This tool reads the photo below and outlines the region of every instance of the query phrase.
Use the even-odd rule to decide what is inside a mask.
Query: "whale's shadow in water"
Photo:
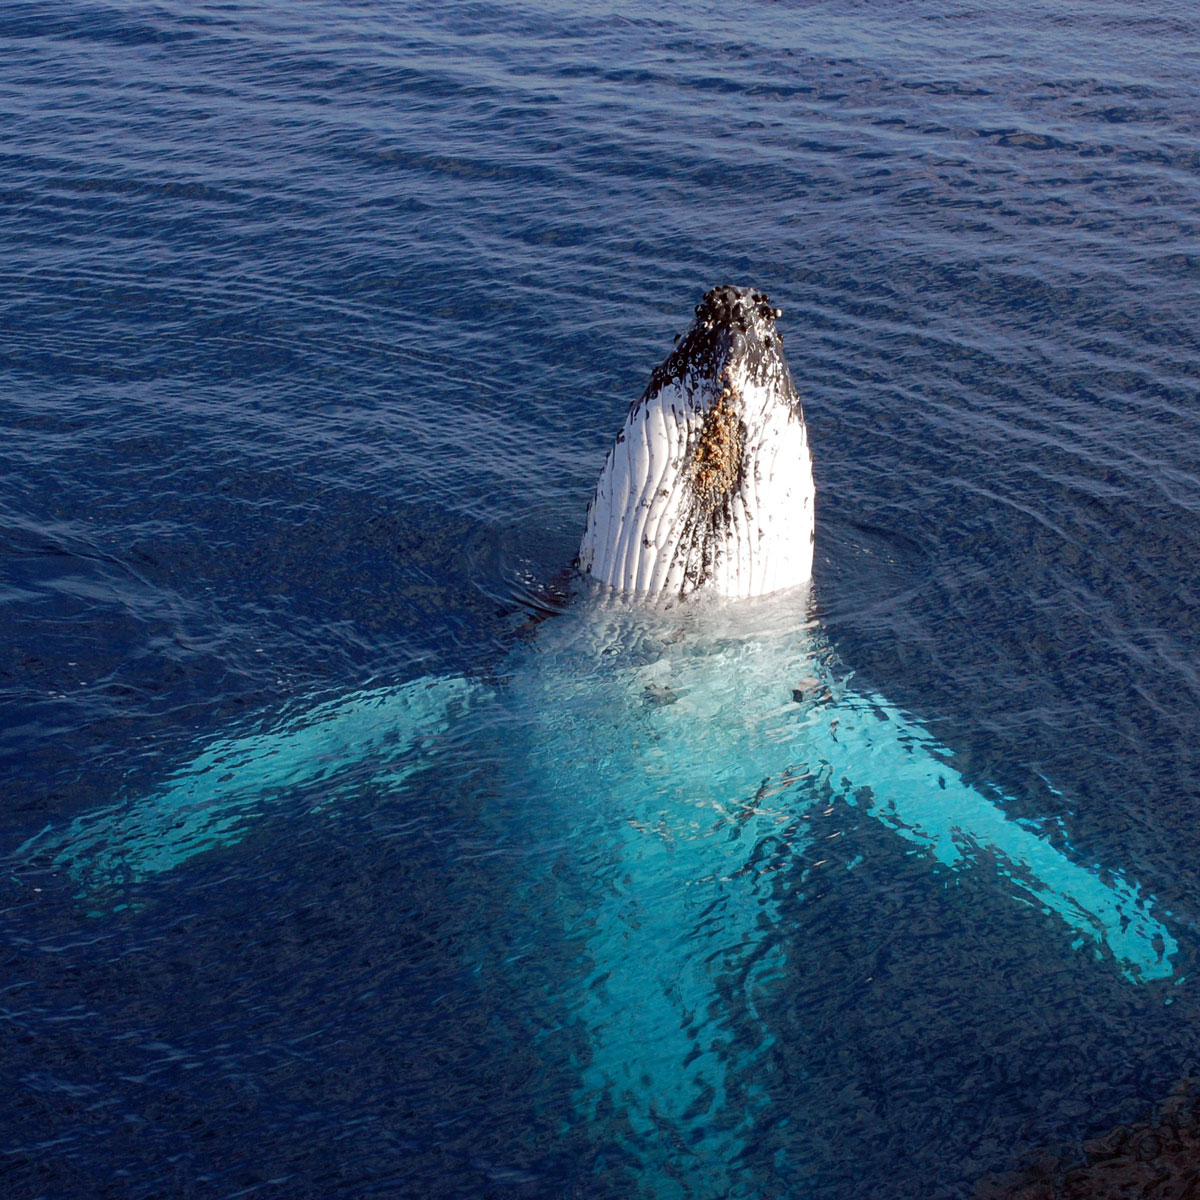
[[[521,640],[489,679],[432,676],[349,695],[261,733],[216,739],[154,791],[41,833],[17,854],[67,873],[93,912],[204,851],[235,844],[278,800],[300,791],[332,810],[364,786],[401,798],[413,773],[430,765],[446,745],[493,763],[507,820],[534,822],[543,836],[566,839],[578,903],[567,937],[574,943],[577,976],[548,985],[568,1027],[585,1036],[573,1105],[580,1118],[615,1127],[647,1195],[716,1196],[743,1194],[736,1165],[770,1099],[755,1072],[773,1041],[760,1009],[787,964],[777,902],[792,865],[813,845],[813,819],[835,802],[857,806],[930,859],[955,872],[978,866],[1015,900],[1057,917],[1076,943],[1087,942],[1132,984],[1171,979],[1177,945],[1148,899],[1121,876],[1077,861],[1069,849],[1004,814],[1004,795],[957,772],[950,751],[881,695],[857,691],[816,624],[809,620],[807,588],[734,604],[712,599],[672,607],[634,603],[582,579],[576,601]]]

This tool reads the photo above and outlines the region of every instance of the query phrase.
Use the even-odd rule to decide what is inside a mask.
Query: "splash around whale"
[[[149,795],[130,797],[32,838],[16,857],[61,872],[97,916],[201,852],[216,853],[246,837],[267,811],[286,805],[303,821],[369,796],[403,801],[414,775],[453,751],[496,765],[496,820],[562,840],[577,862],[572,888],[586,918],[562,934],[579,954],[574,975],[535,984],[587,1040],[571,1105],[601,1145],[616,1142],[631,1177],[625,1195],[696,1198],[802,1194],[803,1165],[778,1157],[767,1180],[737,1167],[767,1125],[783,1127],[758,1070],[777,1038],[762,1004],[784,976],[790,948],[779,901],[816,838],[811,817],[837,804],[864,813],[944,870],[984,872],[998,891],[1060,923],[1064,956],[1088,944],[1099,961],[1137,986],[1171,980],[1178,945],[1147,895],[1116,871],[1080,861],[1064,838],[1053,840],[1006,815],[1003,792],[954,768],[953,754],[912,717],[872,690],[858,690],[808,610],[815,500],[807,431],[769,299],[751,288],[720,287],[703,297],[692,323],[632,405],[601,472],[580,545],[575,601],[514,647],[505,665],[485,678],[429,676],[347,695],[262,731],[217,733]],[[551,926],[563,916],[549,910],[530,918]],[[1044,922],[1030,921],[1030,938],[1046,936]]]

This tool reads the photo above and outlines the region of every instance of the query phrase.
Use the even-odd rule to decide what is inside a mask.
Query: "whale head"
[[[814,529],[814,486],[806,426],[775,323],[780,314],[761,291],[723,285],[707,292],[673,352],[656,368],[642,397],[634,403],[609,452],[590,505],[577,563],[583,572],[625,593],[654,598],[682,597],[702,588],[730,598],[747,598],[806,583],[811,577]]]

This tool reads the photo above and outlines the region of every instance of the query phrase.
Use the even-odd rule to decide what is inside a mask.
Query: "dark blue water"
[[[979,1176],[1150,1112],[1178,1079],[1200,1071],[1198,749],[1200,745],[1200,18],[1187,3],[989,4],[596,4],[47,2],[0,5],[0,723],[3,970],[0,976],[0,1172],[6,1196],[630,1196],[637,1168],[613,1154],[611,1130],[572,1117],[578,1049],[551,997],[571,957],[517,878],[536,813],[505,824],[488,806],[505,763],[473,761],[469,729],[394,798],[363,789],[314,814],[312,797],[278,798],[244,839],[134,885],[96,912],[25,841],[123,797],[141,795],[215,737],[259,728],[352,691],[426,675],[486,674],[510,646],[515,613],[571,560],[606,444],[705,288],[725,281],[761,286],[773,297],[810,426],[818,488],[816,611],[842,662],[956,749],[963,775],[1001,786],[1020,815],[1141,884],[1181,946],[1171,981],[1135,986],[1046,915],[1013,903],[991,876],[951,877],[859,811],[840,811],[833,867],[799,864],[781,911],[788,975],[771,1002],[770,1110],[742,1168],[773,1196],[772,1165],[787,1157],[795,1194],[823,1198],[968,1196]],[[532,977],[488,968],[520,952]]]

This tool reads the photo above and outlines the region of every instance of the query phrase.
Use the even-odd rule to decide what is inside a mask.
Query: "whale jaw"
[[[748,598],[807,583],[811,576],[814,528],[814,488],[806,425],[774,322],[778,314],[761,291],[724,285],[707,292],[673,353],[654,371],[645,393],[633,406],[607,458],[591,502],[577,563],[582,571],[623,592],[650,597],[681,597],[703,588],[731,598]]]

